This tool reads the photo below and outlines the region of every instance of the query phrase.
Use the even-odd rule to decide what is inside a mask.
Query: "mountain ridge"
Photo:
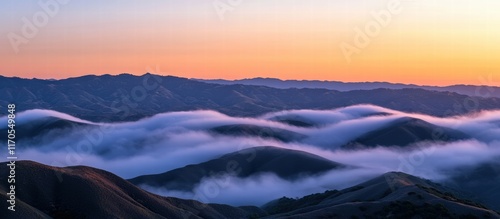
[[[221,85],[202,82],[171,76],[161,76],[149,74],[138,76],[126,74],[115,76],[110,75],[100,76],[85,76],[54,81],[50,80],[11,78],[0,76],[0,105],[15,103],[19,111],[34,109],[49,109],[69,114],[76,117],[91,121],[133,121],[162,112],[185,111],[206,109],[218,111],[231,116],[254,116],[282,110],[303,109],[329,109],[359,104],[372,104],[400,111],[422,113],[441,117],[467,114],[483,110],[500,109],[500,98],[492,98],[472,97],[451,92],[430,91],[422,89],[408,89],[394,90],[382,88],[373,90],[358,90],[341,92],[336,90],[303,88],[278,89],[264,86],[242,85]],[[472,101],[474,107],[469,107]]]
[[[421,85],[413,84],[398,83],[378,81],[358,82],[347,82],[323,80],[284,80],[276,78],[258,77],[254,78],[249,78],[233,80],[219,79],[200,79],[192,78],[194,80],[211,83],[228,85],[232,84],[253,85],[267,86],[281,89],[298,88],[321,88],[341,91],[364,90],[370,90],[382,88],[393,89],[397,89],[412,88],[429,90],[434,91],[447,91],[470,96],[487,97],[500,97],[500,87],[496,86],[477,85],[457,84],[442,86]]]

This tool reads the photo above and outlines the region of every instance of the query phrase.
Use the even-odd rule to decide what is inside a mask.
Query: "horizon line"
[[[57,81],[84,77],[89,76],[94,76],[98,77],[107,76],[115,76],[128,75],[132,76],[141,77],[149,74],[164,77],[174,77],[205,82],[214,81],[227,81],[234,82],[246,80],[259,79],[267,79],[278,80],[282,82],[289,82],[293,81],[300,82],[316,82],[333,83],[356,84],[364,83],[369,84],[384,83],[392,85],[416,86],[421,87],[440,87],[442,88],[454,86],[468,86],[487,87],[491,87],[500,88],[500,86],[489,85],[481,84],[466,84],[460,83],[456,84],[438,85],[421,84],[411,83],[398,82],[384,81],[346,81],[336,80],[314,79],[285,79],[273,77],[260,76],[252,77],[247,77],[235,79],[215,78],[193,78],[182,76],[170,74],[165,75],[156,73],[146,72],[142,74],[137,74],[125,72],[121,73],[111,73],[97,74],[91,73],[83,75],[58,78],[46,78],[34,77],[30,78],[18,76],[7,76],[0,73],[0,77],[34,80]]]

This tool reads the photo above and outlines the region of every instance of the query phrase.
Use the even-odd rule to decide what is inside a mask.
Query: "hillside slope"
[[[472,137],[460,131],[435,125],[420,119],[405,117],[390,123],[384,127],[367,133],[363,135],[343,146],[343,148],[351,149],[356,148],[365,147],[388,146],[404,147],[419,142],[449,142],[468,139]]]
[[[346,166],[315,155],[299,151],[292,150],[273,147],[256,147],[231,153],[209,161],[198,164],[190,165],[163,173],[157,174],[141,176],[128,180],[136,185],[146,185],[154,187],[161,187],[165,189],[191,191],[196,184],[200,183],[203,178],[227,174],[243,178],[257,175],[265,173],[273,173],[284,179],[293,180],[304,176],[322,173],[329,170],[346,167]]]
[[[267,211],[272,215],[265,218],[500,218],[499,213],[488,209],[480,204],[460,198],[457,193],[430,181],[399,172],[390,172],[358,185],[339,191],[330,191],[320,194],[309,195],[300,199],[283,198],[270,202],[262,207]]]
[[[238,208],[225,205],[208,205],[195,201],[161,197],[144,191],[115,175],[102,170],[81,166],[61,168],[48,166],[29,161],[21,161],[16,163],[16,200],[18,204],[16,212],[8,211],[5,200],[0,211],[1,218],[9,219],[20,218],[133,218],[212,218],[216,219],[225,218],[246,218],[250,215],[262,213],[258,208]],[[4,199],[7,192],[7,185],[6,174],[1,174],[0,179],[0,192]],[[0,172],[4,173],[8,172],[6,163],[1,163]]]

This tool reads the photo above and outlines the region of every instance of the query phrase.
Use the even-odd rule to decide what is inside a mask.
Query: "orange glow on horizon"
[[[292,0],[293,4],[280,1],[271,4],[261,0],[255,0],[238,6],[221,21],[209,3],[205,2],[194,5],[156,1],[140,6],[136,4],[116,11],[106,3],[95,3],[94,8],[90,7],[83,9],[68,4],[69,9],[56,16],[27,43],[20,45],[19,52],[15,53],[7,36],[0,41],[0,60],[0,75],[30,78],[65,78],[91,74],[101,75],[127,73],[141,75],[158,66],[160,71],[152,73],[190,78],[215,79],[237,79],[259,77],[302,80],[323,80],[353,82],[383,81],[397,83],[441,86],[462,84],[500,86],[500,29],[500,17],[494,9],[500,6],[499,1],[487,0],[476,3],[465,2],[424,0],[402,6],[401,14],[393,15],[387,25],[381,28],[379,34],[369,38],[369,44],[351,56],[349,63],[339,45],[346,43],[353,46],[356,36],[356,28],[363,28],[374,19],[370,13],[385,10],[387,1],[374,1],[360,0],[347,2],[318,1],[314,3]],[[20,18],[25,14],[13,18],[0,33],[5,36],[11,32],[19,34],[23,24]],[[161,13],[156,8],[162,8],[166,10]]]

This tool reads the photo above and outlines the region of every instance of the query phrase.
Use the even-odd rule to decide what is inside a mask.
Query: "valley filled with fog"
[[[275,112],[255,117],[232,117],[213,111],[192,111],[163,113],[133,122],[99,123],[87,121],[58,112],[45,110],[29,110],[17,114],[17,124],[19,128],[18,152],[20,159],[34,161],[53,166],[69,166],[84,165],[109,171],[125,179],[129,179],[145,175],[160,174],[213,160],[228,154],[242,152],[248,159],[233,160],[232,169],[237,170],[239,166],[250,165],[260,156],[259,151],[261,146],[297,151],[314,158],[298,164],[288,160],[286,165],[306,165],[304,173],[290,178],[279,176],[279,171],[271,167],[258,171],[251,171],[243,176],[228,170],[218,171],[214,174],[205,174],[193,181],[190,189],[177,189],[142,181],[138,186],[157,194],[214,203],[237,205],[261,205],[283,196],[299,197],[328,190],[343,189],[388,172],[397,171],[432,180],[451,187],[460,188],[466,186],[462,181],[471,177],[477,168],[485,169],[483,182],[494,182],[500,173],[500,111],[490,111],[455,117],[441,118],[420,114],[411,114],[371,105],[355,105],[349,107],[327,110],[296,110]],[[311,172],[306,168],[323,159],[340,164],[334,168]],[[0,123],[5,125],[7,117],[2,117]]]

